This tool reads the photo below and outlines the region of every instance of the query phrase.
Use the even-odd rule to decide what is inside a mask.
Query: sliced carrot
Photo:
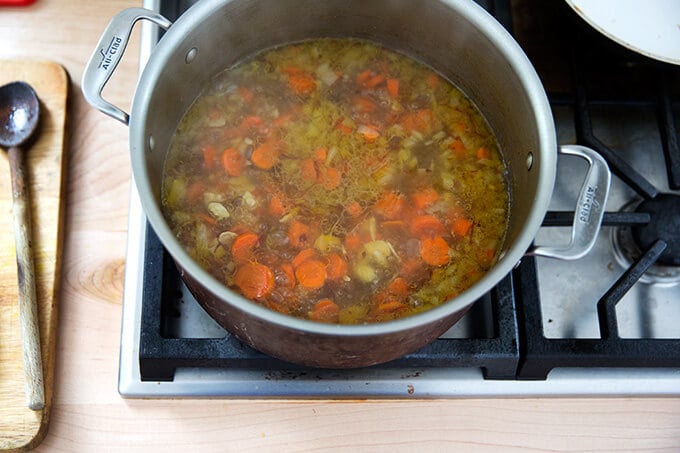
[[[401,277],[396,277],[387,287],[375,294],[374,299],[374,303],[379,306],[385,303],[394,302],[405,303],[409,293],[409,288],[405,280]]]
[[[248,88],[243,86],[239,86],[237,90],[242,99],[247,103],[251,103],[253,101],[254,97],[255,96],[253,91]]]
[[[293,264],[285,262],[280,265],[279,268],[284,277],[284,280],[279,282],[277,279],[277,282],[279,285],[290,289],[294,288],[296,283],[295,278]]]
[[[364,88],[374,88],[382,84],[386,79],[385,75],[381,74],[376,74],[369,78],[362,84]]]
[[[281,197],[277,195],[273,195],[270,199],[268,205],[268,210],[270,214],[277,217],[281,217],[285,212],[285,207],[283,201]]]
[[[409,289],[408,285],[404,279],[400,277],[397,277],[388,285],[387,290],[393,295],[400,298],[406,298],[409,293]]]
[[[339,169],[331,167],[327,167],[323,166],[319,168],[319,175],[318,173],[319,180],[324,188],[327,190],[332,190],[336,188],[340,185],[342,179],[342,175]]]
[[[399,91],[399,87],[400,83],[399,79],[389,78],[386,83],[387,90],[391,97],[396,98],[398,97]]]
[[[392,301],[387,301],[379,304],[377,308],[377,313],[382,314],[393,313],[397,311],[400,311],[407,308],[406,304],[402,302],[394,300],[390,300]]]
[[[437,88],[441,83],[441,78],[436,74],[432,73],[428,75],[427,80],[427,85],[431,88]]]
[[[300,169],[302,178],[307,181],[311,182],[315,182],[317,179],[317,172],[315,162],[312,158],[308,158],[300,161]]]
[[[371,70],[367,69],[358,74],[357,78],[357,82],[358,84],[363,86],[363,84],[376,74]]]
[[[192,203],[198,201],[203,195],[206,189],[206,185],[201,181],[195,181],[187,187],[186,196],[187,200]]]
[[[253,261],[255,256],[254,252],[259,240],[259,236],[252,232],[247,232],[239,235],[233,240],[231,247],[232,258],[234,262],[239,263],[237,264]]]
[[[464,218],[458,218],[453,221],[452,228],[452,232],[457,236],[466,236],[470,231],[473,223],[470,219]]]
[[[336,123],[335,125],[335,129],[340,131],[344,134],[346,135],[351,133],[355,130],[350,126],[344,124],[344,118],[340,118]]]
[[[410,223],[410,232],[416,237],[423,238],[446,234],[446,230],[442,222],[437,217],[430,215],[421,215],[413,218]]]
[[[386,192],[379,198],[373,206],[373,211],[378,215],[385,219],[392,220],[397,219],[400,215],[404,207],[405,203],[403,196],[394,192]]]
[[[198,214],[197,215],[198,219],[205,223],[210,225],[212,226],[216,226],[218,221],[214,218],[204,213],[200,213]]]
[[[411,197],[415,206],[419,209],[425,208],[437,202],[439,198],[438,192],[432,187],[429,187],[416,192],[411,196]]]
[[[317,87],[315,78],[309,73],[299,68],[292,66],[283,69],[288,75],[289,81],[288,79],[289,85],[294,92],[301,95],[308,95],[315,91]]]
[[[464,134],[468,129],[468,124],[464,121],[457,121],[459,122],[454,122],[452,125],[453,130],[458,134]]]
[[[418,131],[419,132],[425,132],[430,129],[434,120],[434,115],[430,109],[419,109],[421,110],[404,115],[401,122],[402,127],[408,132]]]
[[[311,235],[311,228],[307,225],[294,219],[291,224],[288,230],[288,236],[291,246],[298,248],[304,248],[313,242]]]
[[[373,126],[365,125],[361,125],[357,128],[357,132],[361,134],[368,141],[373,141],[377,139],[381,135],[377,128]]]
[[[463,157],[467,154],[467,149],[464,144],[460,139],[456,139],[451,143],[450,147],[452,150],[455,156],[460,157],[458,158]]]
[[[257,147],[253,151],[250,159],[253,164],[257,167],[264,170],[269,170],[277,164],[279,159],[279,152],[275,143],[268,141]]]
[[[291,262],[292,266],[294,269],[298,267],[304,262],[315,257],[316,257],[316,253],[315,249],[311,248],[307,248],[302,250],[295,256]]]
[[[477,150],[476,155],[477,159],[481,160],[486,159],[490,159],[491,157],[491,153],[489,149],[484,147],[481,147]]]
[[[432,266],[441,266],[447,264],[450,260],[448,243],[440,236],[433,236],[435,237],[426,238],[421,241],[420,252],[422,258],[424,262]]]
[[[224,169],[228,175],[233,176],[237,176],[241,175],[246,165],[246,159],[237,149],[229,148],[224,150],[221,157],[221,162]]]
[[[328,151],[325,147],[321,147],[314,151],[313,155],[313,159],[318,162],[322,162],[322,163],[326,161],[328,155]]]
[[[309,313],[309,319],[319,322],[324,322],[333,323],[338,321],[339,312],[340,310],[338,305],[329,299],[322,299],[317,302],[313,308]]]
[[[253,262],[248,262],[239,267],[234,277],[234,283],[240,290],[243,295],[250,299],[261,299],[267,296],[274,289],[275,283],[275,278],[273,273],[270,268],[262,264]]]
[[[250,115],[245,117],[242,121],[239,127],[243,130],[247,130],[250,128],[263,125],[264,121],[261,116],[254,115]]]
[[[356,232],[349,232],[345,237],[344,243],[346,248],[351,251],[357,251],[361,245],[361,239],[360,235]]]
[[[352,101],[352,105],[355,110],[359,112],[368,113],[374,112],[377,107],[376,103],[370,99],[363,96],[355,96]]]
[[[219,163],[219,157],[218,153],[217,148],[211,145],[206,145],[202,147],[202,151],[205,169],[211,170],[217,167]]]
[[[347,206],[346,211],[347,209],[347,212],[351,217],[356,218],[360,216],[363,211],[363,209],[360,204],[356,201],[351,201]]]
[[[326,269],[323,263],[316,259],[310,259],[301,263],[295,270],[296,279],[301,286],[310,289],[319,289],[324,285],[327,277]]]
[[[346,261],[339,255],[335,253],[332,253],[327,257],[328,263],[326,267],[327,277],[332,280],[336,280],[341,279],[347,274],[348,269],[348,265]]]

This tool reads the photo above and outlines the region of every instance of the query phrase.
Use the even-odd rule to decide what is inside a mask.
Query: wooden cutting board
[[[56,63],[43,61],[0,61],[0,86],[15,81],[25,81],[34,88],[40,101],[41,114],[39,126],[39,135],[29,151],[27,160],[33,232],[33,241],[42,354],[46,404],[44,410],[34,411],[27,408],[25,400],[17,289],[16,257],[13,233],[11,185],[7,155],[4,151],[0,152],[0,451],[25,451],[38,445],[45,436],[49,422],[53,391],[58,301],[59,297],[62,233],[65,157],[65,125],[69,81],[65,69]]]

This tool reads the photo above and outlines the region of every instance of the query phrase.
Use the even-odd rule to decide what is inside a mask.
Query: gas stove
[[[551,101],[560,143],[577,143],[592,147],[605,157],[614,175],[602,230],[592,251],[581,260],[568,262],[528,256],[444,335],[419,351],[383,365],[351,370],[310,369],[283,362],[253,350],[222,329],[201,308],[179,278],[173,262],[146,221],[134,183],[131,192],[118,392],[125,397],[381,398],[426,398],[430,397],[680,395],[680,159],[677,127],[680,93],[680,68],[639,57],[608,41],[582,23],[558,2],[523,0],[477,0],[513,33],[537,68]],[[584,172],[581,162],[563,158],[558,165],[558,178],[549,210],[535,243],[568,243],[575,201]],[[144,5],[174,20],[196,0],[145,0]],[[143,24],[141,62],[145,62],[159,37],[157,28]]]

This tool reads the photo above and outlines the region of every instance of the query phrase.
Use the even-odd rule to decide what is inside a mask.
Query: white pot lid
[[[673,64],[680,65],[680,0],[566,0],[570,7],[589,24],[606,36],[618,43],[636,52],[657,60]]]

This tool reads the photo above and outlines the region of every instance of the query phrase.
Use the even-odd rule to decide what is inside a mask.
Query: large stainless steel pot
[[[134,179],[148,220],[181,270],[182,277],[206,311],[229,331],[258,350],[289,361],[311,366],[343,368],[365,366],[394,359],[433,341],[458,320],[472,304],[512,270],[526,252],[574,259],[588,252],[598,230],[611,178],[606,165],[596,153],[578,146],[562,147],[560,152],[583,157],[591,164],[578,203],[572,243],[561,247],[529,248],[547,210],[554,184],[558,149],[550,107],[538,76],[517,43],[492,17],[470,0],[450,0],[201,0],[173,24],[152,11],[136,8],[123,11],[111,21],[86,68],[82,84],[84,95],[93,106],[130,126],[130,149]],[[435,68],[461,88],[474,101],[494,129],[509,171],[511,198],[509,229],[499,262],[473,287],[440,307],[412,317],[386,323],[355,326],[330,325],[291,318],[256,305],[223,285],[198,266],[175,239],[161,212],[160,199],[162,170],[171,137],[184,112],[212,77],[247,56],[279,44],[315,37],[355,37],[367,39],[405,53]],[[139,80],[130,116],[101,98],[101,91],[122,55],[134,22],[144,18],[168,29],[153,52]]]

